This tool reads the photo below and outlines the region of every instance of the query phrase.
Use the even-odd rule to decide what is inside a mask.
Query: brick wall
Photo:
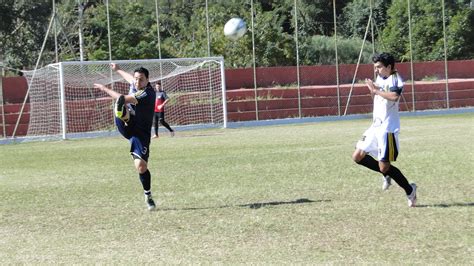
[[[273,87],[276,85],[296,84],[297,78],[296,67],[266,67],[256,69],[257,87]],[[315,85],[332,85],[337,84],[336,75],[336,67],[331,65],[325,65],[321,66],[300,66],[300,86]],[[253,71],[250,67],[246,69],[228,69],[225,71],[226,75],[226,86],[228,90],[244,88],[254,88],[253,75]],[[445,79],[445,66],[444,61],[436,61],[434,62],[422,62],[414,64],[414,80],[421,80],[426,77],[436,77],[439,79]],[[448,76],[450,79],[465,78],[474,78],[474,60],[461,60],[457,61],[448,61]],[[339,84],[351,84],[356,69],[356,65],[339,65]],[[373,68],[372,64],[365,64],[359,66],[356,80],[362,80],[373,75]],[[397,63],[395,67],[406,80],[411,80],[410,63]]]
[[[296,84],[296,67],[270,67],[257,69],[258,104],[259,119],[269,119],[293,117],[299,116],[298,106],[301,104],[303,116],[313,116],[338,115],[336,79],[336,66],[300,66],[301,102],[298,102],[298,90],[290,88],[279,89],[277,85]],[[445,81],[415,82],[415,106],[416,110],[447,108],[446,100],[449,95],[450,108],[474,106],[474,60],[448,61],[449,86],[450,92],[446,96]],[[255,96],[253,78],[253,69],[229,69],[225,70],[228,102],[228,113],[229,121],[239,121],[254,120],[256,116]],[[0,106],[0,112],[4,111],[5,122],[0,115],[0,137],[3,137],[3,123],[5,123],[7,136],[11,136],[20,112],[27,90],[27,83],[25,77],[3,77],[3,88],[4,106]],[[355,113],[366,113],[371,112],[371,101],[364,84],[355,84],[349,107],[348,114]],[[445,76],[445,62],[422,62],[414,64],[414,80],[420,80],[426,77],[435,77],[443,80]],[[350,88],[356,68],[356,65],[339,65],[340,94],[341,98],[340,104],[344,109]],[[29,104],[27,100],[16,134],[20,136],[26,134],[29,121]],[[409,81],[405,87],[403,103],[400,104],[402,110],[413,110],[411,87]],[[369,64],[359,66],[358,73],[355,78],[361,80],[373,76],[373,66]],[[405,80],[411,80],[410,63],[397,63],[396,67]]]

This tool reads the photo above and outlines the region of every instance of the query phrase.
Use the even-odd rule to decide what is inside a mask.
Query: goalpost
[[[113,100],[106,94],[93,87],[94,82],[107,85],[117,92],[124,94],[128,94],[129,84],[116,73],[110,69],[110,61],[85,61],[81,62],[63,62],[52,64],[35,71],[24,71],[28,84],[28,91],[29,103],[25,100],[23,108],[25,113],[29,113],[29,123],[26,138],[60,138],[64,139],[116,134],[113,116]],[[166,107],[167,122],[173,127],[186,128],[227,127],[227,118],[224,67],[224,61],[222,57],[159,59],[135,60],[117,60],[112,62],[119,64],[120,68],[130,73],[140,66],[148,69],[150,73],[149,77],[150,83],[161,82],[170,99]]]

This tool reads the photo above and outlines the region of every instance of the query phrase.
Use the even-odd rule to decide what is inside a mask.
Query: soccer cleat
[[[127,109],[125,102],[125,97],[124,95],[120,95],[119,99],[118,97],[115,104],[115,116],[119,118],[125,122],[128,122],[130,115]]]
[[[149,211],[153,211],[156,207],[154,200],[152,199],[152,195],[150,194],[145,194],[145,201],[147,205]]]
[[[408,200],[408,206],[411,207],[415,207],[416,205],[417,197],[416,193],[417,191],[417,187],[415,183],[412,183],[411,185],[413,189],[411,194],[407,196]]]
[[[383,176],[383,182],[382,189],[384,190],[388,190],[391,185],[391,177],[389,176]]]
[[[175,135],[175,132],[174,131],[170,131],[171,138],[172,137],[176,136]]]

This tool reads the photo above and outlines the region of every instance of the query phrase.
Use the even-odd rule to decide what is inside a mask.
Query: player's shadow
[[[181,210],[197,210],[214,209],[229,208],[240,207],[253,209],[257,209],[268,206],[288,205],[291,204],[303,204],[310,203],[325,202],[329,202],[332,200],[311,200],[306,198],[302,198],[292,201],[280,201],[264,202],[244,204],[234,205],[225,205],[210,207],[202,207],[176,208],[159,208],[158,211],[168,211],[172,210],[176,211]]]
[[[454,202],[456,203],[448,203],[430,204],[426,204],[416,205],[417,208],[441,208],[458,207],[472,207],[474,206],[474,202],[470,202],[464,203]]]
[[[279,205],[296,204],[309,203],[322,202],[328,202],[331,200],[317,200],[317,201],[306,199],[308,198],[302,198],[292,201],[279,201],[267,202],[255,203],[236,205],[239,207],[248,207],[252,209],[257,209],[268,206],[275,206]]]

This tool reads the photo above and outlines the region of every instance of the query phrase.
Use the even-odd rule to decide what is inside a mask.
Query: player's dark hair
[[[159,85],[161,86],[161,81],[158,81],[154,84]]]
[[[149,78],[149,72],[146,68],[142,67],[140,67],[136,69],[135,68],[134,73],[138,73],[136,72],[144,74],[147,79]]]
[[[391,65],[392,71],[396,70],[395,69],[395,59],[391,54],[387,53],[382,53],[378,54],[375,54],[372,58],[373,63],[380,62],[386,67],[390,65]]]

